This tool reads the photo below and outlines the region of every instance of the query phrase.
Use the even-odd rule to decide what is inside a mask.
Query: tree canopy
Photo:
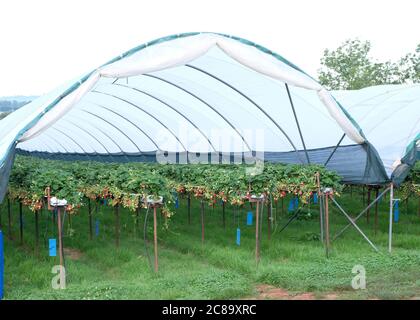
[[[321,67],[318,72],[319,79],[320,83],[329,89],[334,90],[346,90],[359,89],[370,86],[385,84],[415,83],[420,82],[420,43],[416,48],[415,52],[406,54],[396,62],[389,61],[379,62],[372,59],[369,55],[371,49],[371,45],[370,41],[362,41],[358,39],[347,40],[335,50],[325,49],[321,62]]]

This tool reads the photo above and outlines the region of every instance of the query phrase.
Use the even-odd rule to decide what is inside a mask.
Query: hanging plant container
[[[147,196],[146,199],[147,203],[152,205],[163,204],[163,197],[161,196],[156,197],[151,195]]]
[[[66,207],[68,203],[67,204],[67,200],[63,199],[57,199],[56,197],[52,197],[51,199],[50,197],[50,205],[54,207]]]
[[[265,195],[263,194],[259,195],[252,195],[249,197],[249,201],[251,202],[255,202],[264,201],[265,197]]]

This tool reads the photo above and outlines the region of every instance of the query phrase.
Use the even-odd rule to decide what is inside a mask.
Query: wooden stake
[[[368,186],[367,199],[367,203],[368,201],[367,205],[369,206],[371,202],[371,188],[372,187]],[[368,225],[370,221],[370,207],[367,211],[367,212],[366,216],[367,220]]]
[[[321,242],[324,242],[324,238],[323,231],[324,227],[323,224],[323,212],[321,204],[321,197],[322,197],[320,185],[320,176],[319,172],[316,172],[315,178],[316,176],[317,190],[317,194],[319,206],[320,216],[319,214],[320,222],[320,234]]]
[[[277,226],[278,214],[278,198],[275,202],[275,216],[276,224]]]
[[[120,244],[120,218],[119,209],[119,205],[117,205],[114,207],[115,219],[116,217],[115,224],[115,234],[116,238],[115,239],[116,243],[116,247],[118,248]]]
[[[271,240],[271,203],[268,199],[267,204],[267,214],[268,230],[268,240]]]
[[[155,205],[153,206],[154,214],[154,259],[154,268],[156,274],[158,271],[158,254],[157,235],[157,206]]]
[[[64,267],[64,253],[62,239],[62,232],[61,213],[61,209],[59,206],[57,209],[57,216],[58,232],[59,248],[59,252],[60,266],[63,267]],[[61,273],[61,268],[60,271]]]
[[[256,206],[256,251],[255,256],[257,265],[258,265],[260,258],[260,254],[259,233],[259,201],[257,201]]]
[[[374,229],[375,235],[377,234],[378,224],[378,205],[379,201],[376,201],[375,204],[375,214]],[[377,199],[379,195],[379,187],[376,187],[375,199]]]
[[[418,196],[418,215],[420,218],[420,196]]]
[[[35,211],[35,253],[38,257],[39,253],[39,211]]]
[[[7,200],[8,216],[8,236],[9,240],[12,240],[12,227],[11,210],[11,205],[9,197]]]
[[[362,190],[363,204],[364,206],[365,204],[365,187],[363,184]]]
[[[325,196],[325,231],[326,249],[326,253],[327,259],[329,256],[330,246],[329,227],[329,207],[328,202],[329,198],[329,194],[327,193]]]
[[[205,201],[201,200],[201,228],[202,238],[201,236],[202,240],[202,244],[204,244],[205,234],[204,217],[204,202]]]
[[[23,207],[22,202],[19,201],[19,219],[20,235],[20,245],[23,245]]]
[[[135,227],[134,232],[135,237],[137,237],[138,222],[141,208],[139,205],[136,209]]]
[[[191,196],[188,192],[187,202],[188,218],[188,224],[191,224]]]
[[[282,206],[281,211],[281,215],[284,216],[284,197],[281,197],[281,208]]]
[[[389,206],[390,204],[389,213],[389,230],[388,249],[389,253],[391,253],[392,249],[392,242],[393,216],[394,195],[394,189],[392,181],[390,185],[390,189]]]
[[[225,230],[226,227],[225,212],[225,203],[226,202],[222,201],[222,212],[223,226]]]
[[[93,228],[92,215],[92,211],[90,198],[88,198],[88,211],[89,227],[89,239],[92,240],[93,238]]]

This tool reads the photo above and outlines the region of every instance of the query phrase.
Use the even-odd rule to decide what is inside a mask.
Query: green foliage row
[[[67,200],[69,204],[67,210],[72,213],[82,206],[87,198],[96,201],[107,199],[107,203],[112,206],[121,205],[134,211],[141,206],[147,206],[146,200],[148,196],[156,200],[159,196],[164,198],[163,214],[171,217],[170,205],[174,199],[174,193],[191,195],[207,202],[211,205],[221,200],[236,205],[241,205],[253,195],[264,196],[275,201],[289,193],[300,197],[304,204],[318,188],[316,176],[318,172],[322,186],[333,188],[337,193],[341,191],[340,179],[338,175],[318,165],[303,165],[265,164],[260,166],[232,165],[170,165],[138,163],[115,164],[92,162],[73,162],[46,160],[35,158],[18,156],[11,175],[9,186],[9,198],[21,201],[35,211],[43,207],[47,186],[51,191],[51,196]]]
[[[420,196],[420,161],[417,161],[413,168],[411,170],[409,174],[404,183],[400,186],[400,190],[403,201],[404,200],[409,199],[407,198],[413,195],[415,195]]]

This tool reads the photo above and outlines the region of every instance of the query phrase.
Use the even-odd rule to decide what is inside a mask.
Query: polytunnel
[[[187,33],[157,39],[132,49],[80,78],[37,99],[13,113],[0,122],[1,200],[5,194],[9,174],[16,153],[56,159],[114,161],[157,161],[163,159],[173,159],[177,162],[203,160],[231,161],[239,155],[241,159],[256,159],[273,162],[321,164],[338,172],[346,183],[383,183],[389,180],[376,150],[369,142],[357,124],[327,90],[296,66],[277,54],[252,42],[233,36],[211,33]]]
[[[420,160],[420,84],[404,84],[400,85],[382,85],[370,87],[358,90],[347,90],[333,91],[332,93],[347,109],[361,127],[367,138],[375,147],[383,163],[388,176],[394,183],[399,184],[404,180],[410,169],[416,161]]]

